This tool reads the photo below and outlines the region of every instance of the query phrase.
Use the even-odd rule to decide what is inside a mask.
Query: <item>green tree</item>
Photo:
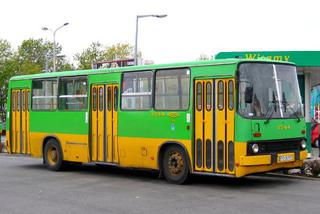
[[[128,43],[118,43],[114,45],[113,45],[105,50],[103,56],[105,60],[126,59],[130,58],[133,51],[133,47]]]
[[[75,60],[78,64],[78,69],[90,69],[92,65],[93,62],[100,61],[104,59],[103,56],[104,50],[103,45],[99,42],[92,42],[89,47],[84,50],[80,53],[77,53],[74,57]]]
[[[32,38],[23,41],[19,47],[16,53],[16,59],[19,65],[17,73],[20,74],[30,74],[42,72],[46,67],[46,60],[49,69],[53,67],[52,61],[53,51],[53,43],[48,41],[44,41],[43,39],[32,39]],[[65,59],[65,55],[61,57],[57,57],[57,65],[61,64],[62,65]],[[58,44],[56,48],[56,55],[59,56],[63,48]],[[57,66],[57,71],[61,70],[61,66]]]
[[[7,92],[8,81],[12,76],[17,75],[31,74],[43,72],[46,67],[46,63],[47,61],[48,68],[52,68],[53,43],[42,39],[32,39],[32,38],[23,41],[16,51],[13,50],[10,44],[7,40],[0,39],[0,117],[5,117],[5,107]],[[62,50],[61,45],[57,45],[56,51],[57,55],[57,71],[68,70],[74,70],[74,66],[67,61],[65,56],[59,56]]]
[[[69,61],[65,59],[63,60],[59,59],[61,60],[58,60],[58,62],[57,66],[59,69],[59,71],[69,71],[74,70],[76,69],[74,65],[72,63],[68,62]]]
[[[6,110],[6,103],[7,91],[8,81],[14,74],[16,67],[15,61],[13,59],[13,51],[11,47],[11,44],[6,40],[0,39],[0,121],[5,120]]]
[[[74,58],[75,60],[78,64],[78,69],[90,69],[92,65],[92,63],[100,61],[108,60],[123,59],[127,59],[131,57],[133,49],[133,47],[127,43],[118,43],[109,47],[105,48],[101,43],[97,42],[92,42],[90,46],[80,53],[76,54]]]
[[[11,44],[6,40],[0,39],[0,62],[2,62],[6,60],[11,58],[13,53],[12,51]]]

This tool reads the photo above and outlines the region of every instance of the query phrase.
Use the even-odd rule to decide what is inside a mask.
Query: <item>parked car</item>
[[[312,125],[311,130],[311,142],[313,147],[319,147],[319,125],[320,124],[316,123]]]

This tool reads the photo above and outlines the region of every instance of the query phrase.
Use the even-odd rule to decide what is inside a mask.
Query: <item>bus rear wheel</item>
[[[44,149],[44,153],[43,158],[44,156],[44,162],[48,169],[54,171],[58,171],[62,169],[63,165],[63,156],[61,148],[59,142],[54,139],[50,139],[46,144]]]
[[[187,160],[185,152],[180,146],[172,145],[166,149],[164,153],[162,166],[163,170],[163,174],[167,181],[171,183],[178,184],[182,184],[186,182],[189,175],[189,169]]]

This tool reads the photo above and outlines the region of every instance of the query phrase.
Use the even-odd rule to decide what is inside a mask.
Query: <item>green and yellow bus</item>
[[[300,167],[307,155],[305,134],[306,130],[295,65],[285,62],[262,60],[227,59],[221,60],[104,69],[46,73],[14,77],[10,80],[8,92],[6,149],[11,154],[23,154],[35,157],[43,157],[44,164],[51,170],[59,170],[69,162],[108,164],[123,167],[158,170],[170,183],[184,183],[189,174],[220,175],[237,177],[284,168]]]

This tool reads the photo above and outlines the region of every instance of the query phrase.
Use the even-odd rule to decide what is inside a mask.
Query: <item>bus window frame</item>
[[[115,111],[117,112],[119,108],[119,87],[118,85],[114,85],[113,90],[113,105],[114,111]]]
[[[195,103],[195,109],[198,111],[202,111],[203,109],[203,104],[202,100],[203,92],[202,82],[197,82],[195,85],[195,87],[196,91],[194,95],[195,97],[196,102]],[[200,91],[197,89],[202,89],[201,90],[201,93],[199,93]],[[200,101],[199,99],[200,96]],[[199,87],[200,85],[200,88]]]
[[[226,101],[229,98],[226,95],[226,90],[227,92],[225,85],[226,87],[226,85],[223,80],[219,80],[217,84],[217,91],[218,89],[217,96],[217,108],[220,112],[221,111],[225,109]],[[223,100],[220,100],[220,96],[222,96]],[[222,85],[222,92],[220,86]]]
[[[57,90],[60,90],[59,89],[59,77],[49,77],[47,78],[37,78],[31,79],[31,98],[30,96],[31,102],[30,101],[31,108],[29,109],[33,112],[57,112],[58,110],[59,104],[58,95],[58,91],[57,92],[57,97],[56,95],[57,103],[56,108],[52,109],[34,109],[33,106],[33,92],[34,88],[33,85],[34,81],[38,81],[53,80],[55,79],[57,82]]]
[[[272,64],[287,65],[294,66],[297,70],[297,66],[295,64],[288,62],[276,62],[272,61],[268,62],[260,61],[244,61],[238,63],[237,66],[235,73],[234,80],[234,96],[235,100],[234,105],[234,109],[237,115],[238,115],[242,118],[248,119],[251,120],[264,120],[264,118],[258,118],[244,115],[239,112],[239,86],[240,82],[239,81],[240,70],[240,65],[246,63],[255,63],[268,64]],[[271,119],[273,120],[286,119],[294,119],[292,118],[287,118],[275,117]],[[305,115],[302,115],[304,116],[299,118],[305,118]]]
[[[234,99],[235,101],[234,97],[235,99],[235,84],[233,79],[229,80],[227,82],[228,91],[227,96],[228,96],[227,100],[228,104],[227,102],[228,108],[231,112],[232,111],[235,109],[235,104]],[[230,93],[230,82],[232,85],[232,93],[231,95]],[[230,104],[231,102],[229,101],[232,101],[232,106],[230,106]],[[231,96],[231,99],[230,98],[230,94]]]
[[[91,90],[90,92],[88,91],[92,88],[89,86],[88,75],[81,75],[77,76],[77,75],[75,76],[66,76],[58,77],[58,85],[57,102],[57,111],[62,112],[87,112],[90,108],[90,104],[91,100],[90,95],[91,97]],[[73,79],[71,78],[78,79],[85,78],[86,80],[86,87],[87,103],[86,108],[82,109],[61,109],[60,106],[60,79],[64,79],[62,78],[68,78]],[[98,93],[97,91],[97,95],[98,97]]]
[[[118,89],[118,94],[119,98],[118,103],[118,111],[131,112],[145,112],[149,111],[154,110],[154,101],[155,79],[155,70],[153,69],[147,69],[149,70],[144,70],[126,71],[121,73],[120,83]],[[149,109],[123,109],[122,106],[122,99],[123,95],[122,94],[124,74],[129,73],[134,73],[137,72],[151,72],[152,74],[152,79],[151,96],[151,104]]]
[[[153,110],[156,112],[186,112],[190,111],[190,107],[193,105],[189,103],[193,101],[193,97],[191,97],[195,95],[192,92],[193,86],[192,81],[194,77],[192,77],[192,72],[190,67],[175,67],[173,68],[166,68],[156,69],[154,73],[154,81],[153,88],[154,86],[153,103]],[[155,108],[155,98],[156,80],[156,74],[158,71],[165,70],[178,70],[181,69],[187,69],[189,72],[189,98],[188,105],[186,109],[168,110],[160,110]]]

